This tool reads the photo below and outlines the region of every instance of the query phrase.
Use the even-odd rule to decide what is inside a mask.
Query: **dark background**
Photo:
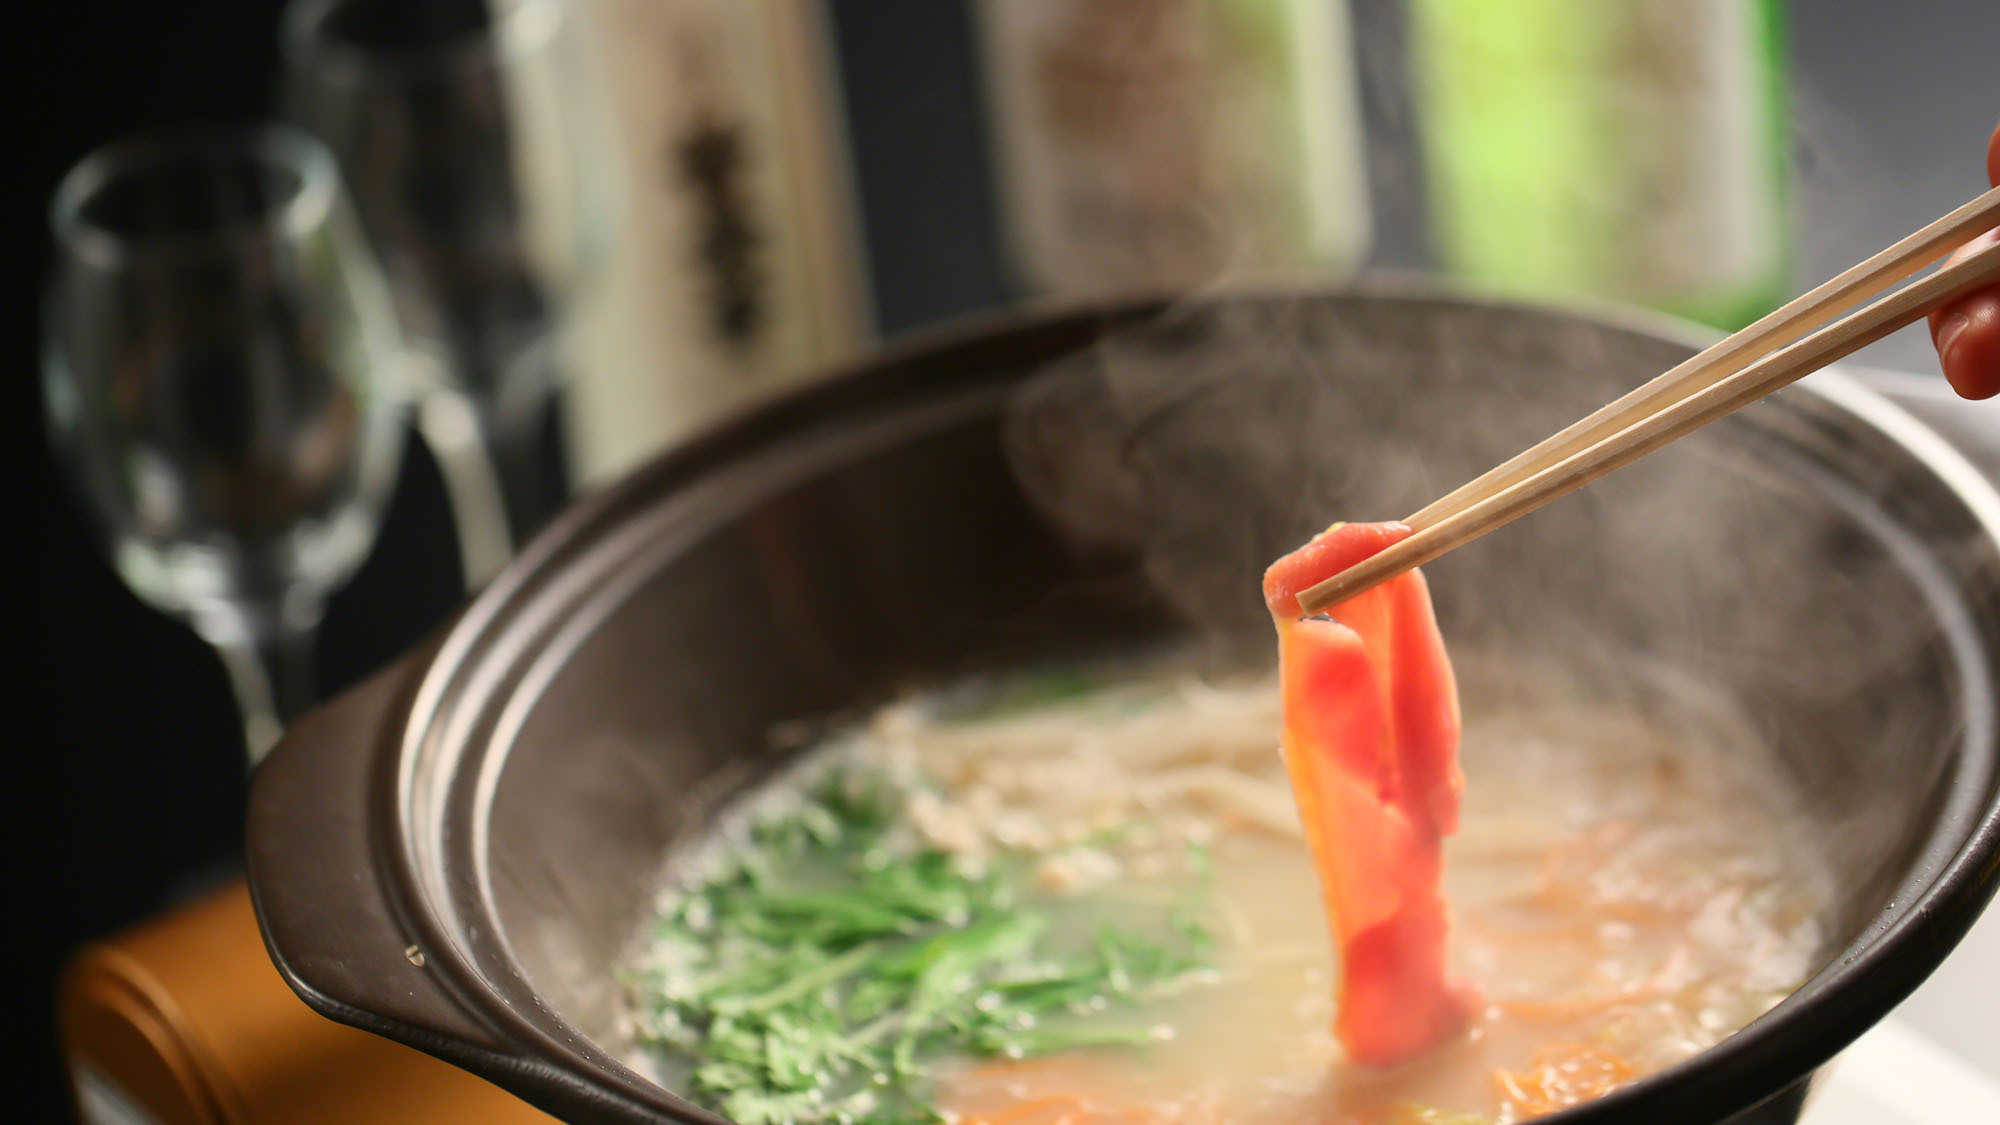
[[[144,917],[233,866],[243,808],[242,744],[227,686],[214,655],[184,628],[138,604],[106,566],[59,480],[41,429],[36,312],[48,250],[44,203],[62,171],[96,145],[125,133],[184,121],[254,119],[268,107],[280,0],[50,0],[13,9],[9,70],[20,88],[10,107],[4,259],[7,556],[4,625],[11,715],[5,795],[6,916],[26,940],[6,961],[0,1011],[27,1045],[8,1066],[8,1120],[60,1119],[67,1111],[52,1034],[53,974],[68,949]],[[1801,280],[1822,278],[1976,193],[1985,138],[2000,114],[2000,5],[1972,0],[1894,6],[1868,0],[1794,0],[1792,15]],[[962,4],[937,0],[839,0],[836,22],[881,327],[889,333],[999,302],[1008,294],[990,219],[976,77]],[[434,467],[414,442],[376,555],[331,607],[320,644],[326,688],[351,682],[433,629],[458,602],[458,567]],[[1417,268],[1425,260],[1392,0],[1357,0],[1379,232],[1374,264]],[[1908,332],[1870,350],[1870,360],[1928,371],[1924,337]]]

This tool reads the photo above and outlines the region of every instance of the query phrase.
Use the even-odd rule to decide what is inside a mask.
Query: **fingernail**
[[[1970,318],[1965,312],[1955,311],[1946,315],[1940,323],[1935,338],[1936,348],[1941,358],[1947,356],[1955,339],[1970,323]]]

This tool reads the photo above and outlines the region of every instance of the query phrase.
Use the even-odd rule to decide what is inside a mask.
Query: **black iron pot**
[[[1335,516],[1393,517],[1690,353],[1688,344],[1651,329],[1429,293],[1243,294],[1171,307],[1143,303],[1008,322],[896,350],[710,432],[567,513],[433,642],[295,726],[256,777],[249,829],[250,880],[269,949],[288,982],[321,1013],[431,1051],[574,1121],[717,1120],[627,1067],[631,1046],[610,969],[641,921],[660,859],[729,796],[782,761],[772,726],[852,710],[907,688],[1058,651],[1176,636],[1219,648],[1269,646],[1254,586],[1261,563]],[[1719,1047],[1550,1122],[1794,1120],[1816,1070],[1918,985],[1964,934],[2000,879],[2000,768],[1993,713],[2000,498],[1950,447],[1881,398],[1831,373],[1745,412],[1430,567],[1448,640],[1521,654],[1645,707],[1681,705],[1638,685],[1676,682],[1752,725],[1841,871],[1824,967],[1794,996]]]

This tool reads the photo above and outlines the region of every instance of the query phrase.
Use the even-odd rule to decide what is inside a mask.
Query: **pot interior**
[[[1263,564],[1331,520],[1402,515],[1690,353],[1682,343],[1551,313],[1431,300],[1352,298],[1221,301],[1142,323],[1082,318],[905,357],[771,412],[653,468],[569,530],[567,555],[509,596],[477,658],[433,674],[468,687],[453,720],[459,767],[419,761],[403,800],[418,864],[438,871],[468,958],[515,1010],[621,1060],[630,1049],[612,969],[645,918],[659,865],[718,805],[795,752],[773,729],[856,711],[901,691],[1037,657],[1163,642],[1194,645],[1218,660],[1264,660],[1271,641],[1256,586]],[[1829,919],[1828,964],[1852,953],[1916,901],[1942,860],[1962,844],[1991,778],[1988,651],[1971,602],[1993,583],[1994,547],[1966,505],[1909,451],[1825,396],[1803,388],[1747,411],[1427,567],[1448,644],[1536,667],[1580,689],[1693,724],[1728,717],[1767,749],[1841,875]]]

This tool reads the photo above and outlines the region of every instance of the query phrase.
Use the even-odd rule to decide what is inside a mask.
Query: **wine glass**
[[[616,173],[601,93],[573,17],[558,0],[301,0],[288,11],[284,26],[285,114],[324,139],[336,154],[363,223],[391,282],[418,364],[419,426],[446,471],[470,586],[475,587],[566,499],[567,484],[547,458],[543,437],[559,386],[557,332],[565,303],[603,258]],[[504,514],[479,498],[498,491]]]
[[[326,598],[355,571],[369,550],[401,459],[403,399],[394,380],[401,349],[388,292],[350,211],[330,153],[312,137],[287,126],[165,133],[113,143],[82,160],[59,185],[50,212],[57,247],[46,308],[43,366],[51,437],[105,536],[117,573],[146,601],[185,620],[222,654],[241,707],[252,765],[314,697],[311,646]]]

